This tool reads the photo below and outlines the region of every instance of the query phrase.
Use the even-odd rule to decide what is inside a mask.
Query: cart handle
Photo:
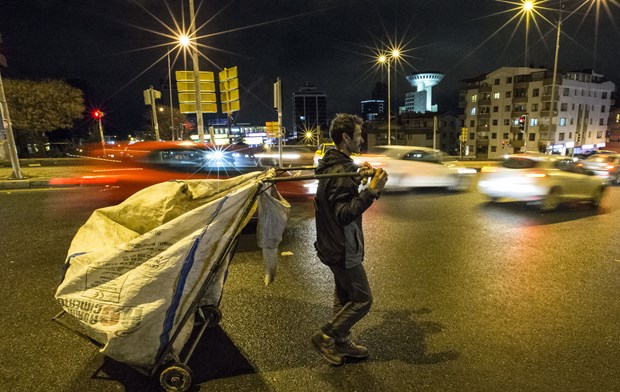
[[[300,176],[282,177],[276,177],[268,179],[262,180],[265,182],[271,182],[275,183],[279,182],[298,181],[318,179],[327,178],[354,177],[372,177],[373,173],[363,174],[359,172],[346,172],[344,173],[320,174]]]

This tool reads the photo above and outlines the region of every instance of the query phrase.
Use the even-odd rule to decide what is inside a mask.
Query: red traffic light
[[[95,109],[97,110],[93,110],[91,114],[94,119],[101,119],[103,116],[103,112],[99,110]]]
[[[519,124],[525,124],[526,118],[525,116],[521,116],[518,121],[519,121]]]

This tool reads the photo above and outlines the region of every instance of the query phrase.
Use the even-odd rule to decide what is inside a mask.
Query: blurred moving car
[[[528,153],[508,155],[499,166],[483,168],[481,177],[478,183],[478,191],[487,196],[493,202],[503,199],[514,201],[522,201],[538,203],[540,211],[554,211],[562,202],[575,201],[590,201],[596,209],[600,204],[607,186],[606,181],[596,176],[591,172],[578,165],[573,158],[553,155]]]
[[[202,179],[208,178],[215,179],[229,178],[241,174],[259,170],[266,170],[270,166],[263,166],[260,159],[255,156],[260,149],[237,145],[227,146],[215,146],[187,141],[175,142],[140,142],[129,145],[121,151],[119,159],[92,158],[92,174],[73,178],[55,178],[50,180],[51,185],[99,186],[110,202],[119,202],[136,192],[156,183],[173,180]],[[311,181],[292,181],[279,183],[275,186],[286,197],[303,197],[313,195]],[[277,176],[293,176],[298,174],[282,170]]]
[[[387,171],[389,177],[385,187],[386,190],[402,190],[421,187],[444,187],[450,190],[463,191],[469,188],[476,173],[475,169],[456,166],[455,160],[441,151],[425,147],[407,146],[379,146],[372,149],[368,154],[363,154],[353,159],[360,163],[367,160],[373,167],[380,167]]]
[[[584,169],[592,171],[597,176],[607,179],[612,185],[620,185],[620,154],[615,152],[607,152],[599,152],[588,157],[579,163]]]

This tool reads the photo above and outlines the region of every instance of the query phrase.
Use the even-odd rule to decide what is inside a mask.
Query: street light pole
[[[196,31],[196,23],[194,7],[194,0],[189,0],[190,22],[190,36],[194,37],[194,45],[191,49],[193,66],[194,84],[195,88],[196,104],[197,128],[200,144],[204,142],[204,128],[201,104],[200,77]],[[215,144],[215,140],[212,137],[211,143]]]
[[[560,0],[560,4],[558,24],[557,28],[556,43],[555,52],[554,65],[552,83],[551,108],[552,116],[550,120],[551,125],[556,116],[556,112],[555,107],[557,101],[559,101],[559,95],[556,101],[556,93],[557,73],[559,52],[561,32],[562,20],[562,1]],[[575,145],[574,145],[572,150],[574,151]]]
[[[387,144],[391,146],[391,92],[390,83],[391,79],[390,74],[390,61],[388,58],[387,63],[387,71],[388,87],[387,108],[388,121],[387,138]]]

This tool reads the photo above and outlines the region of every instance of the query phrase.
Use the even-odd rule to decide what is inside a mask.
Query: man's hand
[[[378,193],[382,191],[388,179],[388,173],[381,168],[377,168],[379,169],[374,169],[374,174],[370,181],[368,188],[373,192]]]

